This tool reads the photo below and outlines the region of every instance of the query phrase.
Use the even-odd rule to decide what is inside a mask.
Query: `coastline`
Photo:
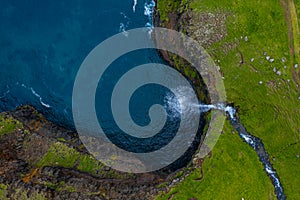
[[[192,30],[194,28],[186,27],[185,26],[193,25],[199,19],[210,20],[209,16],[213,16],[215,18],[221,18],[219,19],[227,21],[227,18],[231,18],[233,14],[228,11],[222,13],[221,9],[216,9],[213,11],[203,11],[198,13],[192,12],[187,5],[187,8],[182,14],[182,9],[178,8],[179,11],[173,8],[162,8],[164,13],[164,18],[169,15],[169,19],[161,23],[159,19],[160,15],[159,10],[156,6],[157,11],[155,17],[155,25],[173,29],[185,33],[189,36],[189,30]],[[240,37],[245,41],[240,41],[233,43],[225,42],[226,47],[223,47],[223,50],[218,49],[214,46],[213,52],[211,49],[211,45],[220,43],[224,45],[225,44],[221,42],[231,33],[224,32],[225,33],[216,33],[218,37],[213,35],[209,36],[215,41],[203,42],[202,40],[203,45],[210,50],[210,52],[214,58],[219,64],[221,59],[218,54],[221,52],[225,51],[225,55],[237,50],[240,54],[242,58],[240,66],[247,62],[243,59],[245,52],[241,53],[238,47],[243,42],[248,42],[248,36]],[[266,140],[266,136],[262,136],[259,134],[255,134],[254,137],[257,138],[261,138],[265,145],[266,151],[268,152],[271,165],[276,169],[275,175],[277,172],[284,187],[284,189],[288,189],[287,196],[291,195],[291,188],[290,184],[288,184],[286,179],[282,177],[283,166],[279,167],[275,161],[276,153],[272,150],[270,148],[270,137],[267,137],[269,140]],[[191,184],[198,184],[196,183],[192,183],[194,179],[190,177],[196,177],[195,173],[193,173],[186,180],[171,189],[171,191],[178,191],[179,194],[173,195],[178,198],[183,198],[187,196],[183,196],[189,194],[189,198],[190,196],[195,193],[185,186]],[[274,187],[275,185],[276,195],[278,191],[277,184],[271,177],[270,173],[268,171],[267,175],[263,173],[264,178],[260,178],[265,182],[264,187],[269,189],[261,192],[256,194],[256,198],[260,198],[268,192],[268,193],[272,192],[273,194],[269,194],[269,199],[271,195],[275,200],[274,191]],[[230,102],[235,102],[236,107],[239,111],[239,117],[242,122],[249,126],[249,122],[253,119],[247,119],[245,113],[246,112],[243,107],[244,102],[243,104],[236,100],[240,97],[233,98],[231,94],[236,92],[230,92],[229,99]],[[215,177],[210,177],[206,176],[208,180],[203,180],[203,174],[208,172],[203,173],[203,170],[209,171],[206,166],[213,162],[217,159],[206,158],[204,162],[202,159],[201,163],[200,168],[202,176],[201,181],[208,182],[206,181],[217,180],[219,179]],[[260,173],[264,172],[262,167],[258,160],[257,155],[250,154],[254,157],[253,161],[253,171],[260,171]],[[174,62],[172,56],[170,56],[165,52],[161,52],[161,56],[172,66],[174,66]],[[214,149],[210,157],[217,153],[220,148],[222,152],[230,147],[228,142],[228,147],[222,146],[217,145],[216,149]],[[230,137],[227,135],[230,131],[231,125],[225,124],[224,132],[228,133],[224,136],[221,136],[221,139],[225,137]],[[222,74],[230,69],[230,66],[225,66],[221,64],[221,72]],[[164,197],[162,199],[172,196],[173,198],[172,192],[168,194],[161,194],[158,198]],[[240,149],[244,149],[245,142],[239,141],[238,145]],[[252,64],[250,68],[258,73],[258,68]],[[256,127],[251,126],[251,132],[254,133],[260,132],[254,128]],[[232,88],[235,87],[228,84],[227,78],[225,78],[225,83],[227,87]],[[271,184],[270,178],[268,181],[268,175],[272,180],[274,186],[271,190],[270,186]],[[239,168],[238,166],[242,166],[244,164],[228,164],[228,167],[232,167],[232,165],[236,165]],[[236,177],[235,183],[242,185]],[[284,193],[283,196],[278,196],[279,199],[285,199]],[[225,195],[224,191],[219,191],[220,195]],[[189,21],[194,17],[198,18],[191,22]],[[196,33],[192,36],[197,38]],[[238,191],[234,191],[237,193],[243,191],[242,190]],[[246,101],[248,100],[243,100],[249,104],[251,103]],[[257,180],[254,177],[252,180],[253,181]],[[177,18],[173,16],[177,14]],[[253,191],[255,191],[255,187],[253,187]],[[198,195],[202,195],[201,191]],[[167,0],[161,2],[168,2]],[[224,27],[222,27],[223,32],[224,31]],[[231,130],[232,134],[235,132]],[[298,144],[298,142],[291,144]],[[204,185],[205,189],[205,183],[201,183]],[[253,63],[254,59],[251,59]],[[237,151],[241,151],[238,148]],[[199,188],[196,185],[195,188]],[[240,95],[243,96],[248,96],[246,95]],[[221,24],[217,21],[219,25]],[[225,26],[225,24],[223,25],[220,26]],[[200,17],[196,17],[200,15]],[[220,183],[221,185],[224,183]],[[239,197],[242,198],[243,196]],[[290,144],[284,144],[289,145]]]
[[[169,178],[168,173],[163,171],[154,173],[134,174],[119,172],[105,166],[90,155],[81,142],[76,132],[68,130],[49,121],[41,114],[31,106],[22,106],[13,111],[0,113],[0,176],[0,199],[23,199],[26,195],[26,199],[102,199],[135,199],[140,198],[151,199],[161,191],[157,186]]]
[[[44,157],[50,148],[52,143],[59,143],[58,148],[62,143],[64,148],[70,149],[74,149],[84,155],[87,153],[78,139],[77,134],[56,125],[46,120],[31,107],[26,106],[16,109],[16,111],[1,113],[8,118],[7,123],[11,120],[17,124],[16,129],[7,135],[0,139],[12,153],[5,152],[0,154],[1,165],[0,169],[0,199],[4,195],[8,195],[18,197],[25,195],[34,197],[42,194],[50,198],[89,198],[93,197],[97,198],[107,198],[111,197],[120,198],[125,198],[128,193],[128,189],[126,185],[130,184],[129,188],[137,194],[130,194],[130,198],[142,197],[146,199],[152,199],[160,192],[180,193],[182,188],[194,187],[188,184],[207,186],[214,183],[218,183],[218,178],[223,176],[223,169],[228,168],[232,176],[239,180],[239,176],[246,180],[245,191],[247,192],[242,191],[244,186],[238,187],[234,185],[234,178],[226,177],[229,181],[219,182],[226,190],[231,187],[238,188],[242,196],[246,195],[257,189],[254,185],[248,183],[252,181],[257,181],[257,187],[264,187],[264,191],[258,190],[257,195],[269,195],[269,199],[274,198],[273,189],[270,185],[270,181],[264,177],[259,181],[255,178],[267,175],[260,173],[261,167],[256,159],[250,160],[247,156],[257,156],[250,151],[245,143],[237,139],[237,134],[228,123],[225,125],[224,132],[221,137],[220,145],[217,145],[215,150],[205,160],[196,160],[193,167],[190,163],[188,167],[162,177],[156,174],[147,174],[139,177],[123,176],[124,174],[115,174],[109,169],[102,168],[100,171],[105,173],[105,177],[100,178],[94,175],[95,171],[84,172],[69,166],[47,166],[37,167],[36,160],[31,163],[25,160],[31,156],[20,153],[28,143],[22,143],[26,140],[33,139],[37,142],[36,149],[40,148],[42,140],[45,140],[47,149],[41,151],[40,156]],[[279,171],[280,175],[285,174],[284,165],[279,161],[284,160],[277,151],[284,152],[291,147],[295,147],[295,152],[299,150],[297,141],[289,141],[278,147],[272,148],[271,142],[267,139],[272,137],[266,134],[257,136],[263,139],[267,150],[270,154],[271,162]],[[245,100],[247,95],[241,94],[241,97],[230,94],[229,98],[230,102],[237,102],[236,104],[240,110],[241,119],[249,128],[251,133],[261,132],[265,133],[266,131],[256,131],[256,126],[261,129],[261,122],[256,122],[255,126],[250,123],[254,120],[248,120],[249,114],[251,118],[250,108],[240,101],[251,101]],[[206,96],[205,88],[201,87],[201,79],[196,78],[191,76],[193,72],[185,76],[193,81],[193,85],[199,86],[197,89],[199,98],[209,103],[209,97]],[[175,22],[182,20],[181,17],[188,19],[188,15],[177,14],[170,15],[171,20],[167,24],[168,28],[185,31],[181,24]],[[176,59],[165,52],[161,52],[161,56],[173,67]],[[239,65],[240,69],[244,69],[249,59],[245,52],[241,52],[244,63]],[[288,185],[289,193],[293,187],[288,183],[290,179],[284,177],[283,181],[284,185]],[[80,184],[84,184],[92,184],[91,188],[84,188],[84,192],[79,190]],[[154,21],[156,25],[161,25],[159,19],[159,15],[156,11]],[[250,172],[258,173],[252,178],[248,178],[247,173],[248,168]],[[233,169],[246,170],[246,173],[235,174]],[[231,89],[233,88],[232,83],[225,78],[227,86]],[[226,76],[229,73],[225,66],[221,67]],[[252,65],[249,71],[257,70],[258,66]],[[20,175],[15,179],[11,179],[16,172]],[[203,189],[203,196],[211,194]],[[219,157],[224,158],[224,163],[217,159]],[[9,164],[15,168],[6,169]],[[76,179],[75,183],[71,183],[70,179]],[[240,57],[238,55],[235,59],[239,62]],[[221,169],[219,173],[214,173],[217,169]],[[106,188],[100,185],[111,185]],[[187,65],[183,61],[179,61],[183,65]],[[184,73],[184,69],[177,69]],[[51,177],[50,174],[55,174],[54,178]],[[28,193],[28,188],[33,191]],[[15,188],[21,188],[17,192]],[[20,129],[19,123],[23,124]],[[21,141],[15,142],[16,138]],[[5,179],[1,177],[4,173]],[[254,80],[258,83],[258,78]],[[83,178],[83,182],[78,181]],[[144,190],[140,194],[139,190]],[[191,191],[189,195],[194,195]],[[26,152],[30,150],[25,148]],[[179,189],[175,188],[180,185]],[[270,107],[274,106],[266,104]],[[186,184],[185,187],[180,186]],[[112,190],[111,194],[108,190]],[[263,120],[260,115],[260,120]],[[233,149],[231,152],[229,148]]]

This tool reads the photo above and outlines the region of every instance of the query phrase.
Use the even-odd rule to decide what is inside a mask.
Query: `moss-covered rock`
[[[19,129],[23,127],[21,123],[17,120],[10,116],[6,115],[4,114],[6,113],[2,113],[1,115],[0,113],[0,138],[4,135],[13,132],[17,129]]]
[[[158,173],[138,174],[136,175],[117,171],[105,166],[88,153],[84,146],[80,141],[76,132],[58,126],[48,121],[39,113],[33,108],[28,106],[18,108],[14,111],[0,114],[1,133],[0,142],[0,199],[92,199],[125,199],[150,198],[159,191],[156,187],[166,176],[165,172]]]

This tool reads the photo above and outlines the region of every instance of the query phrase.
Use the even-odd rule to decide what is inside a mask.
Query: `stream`
[[[264,145],[262,141],[258,138],[248,133],[245,127],[235,115],[236,111],[233,107],[229,106],[225,106],[224,104],[219,104],[215,105],[200,105],[199,107],[202,112],[206,112],[212,109],[216,109],[221,110],[229,114],[230,118],[230,121],[235,130],[238,131],[239,135],[243,141],[250,145],[255,151],[258,156],[260,161],[263,165],[264,166],[264,170],[267,174],[271,180],[273,185],[274,185],[274,191],[276,196],[278,200],[285,200],[286,198],[282,185],[279,179],[278,175],[271,164],[269,156],[264,147]]]
[[[95,0],[87,2],[83,1],[75,1],[71,4],[66,0],[54,1],[12,1],[6,0],[1,2],[0,12],[2,25],[0,43],[3,49],[0,53],[1,68],[0,79],[0,111],[10,110],[20,105],[31,104],[44,114],[48,119],[67,127],[73,127],[71,103],[72,92],[75,76],[82,61],[91,49],[108,37],[117,33],[121,32],[126,36],[127,30],[139,27],[145,27],[152,28],[154,2],[150,0],[137,1],[131,0],[117,2],[108,0],[99,1]],[[233,107],[222,104],[215,105],[197,105],[201,112],[206,112],[212,109],[221,110],[229,114],[231,123],[239,133],[240,137],[254,149],[264,167],[274,186],[277,199],[286,199],[283,189],[278,176],[272,166],[268,155],[261,140],[248,133],[235,115],[236,111]],[[133,52],[126,57],[121,57],[113,64],[109,72],[114,75],[104,77],[102,82],[108,85],[104,91],[97,93],[97,97],[109,97],[110,92],[107,88],[112,86],[122,74],[119,66],[129,66],[123,71],[129,71],[131,66],[137,66],[142,63],[164,63],[155,50],[148,49],[142,52]],[[148,106],[154,98],[145,95],[141,106]],[[103,109],[104,116],[108,116],[107,106],[98,104],[98,109]],[[139,108],[139,103],[135,103],[132,110],[148,110]],[[136,115],[136,120],[144,120],[140,116]],[[114,126],[107,124],[108,129]],[[145,113],[138,112],[141,116]]]

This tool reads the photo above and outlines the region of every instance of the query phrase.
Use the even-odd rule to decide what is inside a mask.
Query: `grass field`
[[[294,57],[300,56],[291,55],[289,46],[288,27],[284,9],[279,1],[267,0],[252,1],[236,0],[195,0],[189,5],[195,13],[229,13],[226,23],[227,35],[224,39],[210,46],[208,50],[213,58],[220,61],[220,67],[223,74],[228,98],[228,102],[232,102],[238,108],[238,112],[242,122],[250,133],[262,139],[281,180],[288,199],[300,199],[300,171],[300,160],[299,156],[300,152],[300,102],[298,89],[292,79],[292,69],[296,63]],[[241,199],[244,195],[244,199],[272,199],[270,184],[271,183],[250,147],[239,139],[237,134],[232,135],[229,130],[231,126],[227,124],[224,129],[224,133],[213,150],[213,157],[207,159],[204,163],[204,179],[200,182],[192,181],[194,174],[169,193],[157,199],[167,199],[171,196],[175,199],[186,199],[194,197],[201,199]],[[238,157],[233,157],[240,152],[249,159],[240,162]],[[297,14],[292,16],[299,16],[299,0],[294,1]],[[167,8],[157,8],[161,11],[168,11]],[[253,176],[248,176],[248,173],[253,173]],[[165,1],[161,0],[159,5]],[[227,172],[230,176],[226,177]],[[213,162],[214,168],[211,167]],[[230,44],[231,48],[227,48]]]
[[[175,200],[181,200],[193,198],[204,199],[258,199],[275,199],[273,190],[273,186],[264,172],[255,152],[246,145],[242,143],[237,133],[232,134],[231,126],[227,123],[224,129],[224,134],[220,136],[219,140],[213,151],[212,157],[206,160],[203,167],[204,176],[201,181],[195,179],[201,177],[200,171],[196,171],[190,175],[187,179],[174,188],[167,194],[162,194],[157,197],[157,199],[167,200],[171,197]]]

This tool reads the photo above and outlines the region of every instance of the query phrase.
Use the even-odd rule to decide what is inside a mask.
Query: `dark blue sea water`
[[[45,115],[48,119],[68,128],[74,128],[72,113],[72,95],[75,78],[81,64],[90,51],[103,41],[116,34],[121,33],[126,37],[126,30],[143,27],[148,27],[149,32],[152,27],[152,13],[154,4],[152,0],[48,0],[1,0],[0,13],[0,111],[12,110],[18,106],[28,104],[32,105]],[[170,108],[166,110],[168,118],[164,127],[156,136],[145,139],[136,138],[123,133],[114,122],[110,107],[110,99],[114,85],[122,75],[135,66],[148,63],[165,63],[158,55],[155,49],[145,49],[136,52],[132,52],[122,56],[114,62],[100,80],[96,94],[95,105],[99,122],[111,141],[118,146],[131,152],[152,152],[168,144],[174,138],[180,123],[180,115]],[[147,85],[137,90],[129,107],[132,118],[138,125],[143,126],[149,124],[150,120],[148,114],[149,108],[154,104],[165,104],[165,96],[171,92],[166,88],[155,85]],[[179,104],[175,98],[173,105]],[[189,159],[191,155],[184,157]]]
[[[73,125],[71,108],[72,90],[76,74],[83,60],[94,47],[112,35],[122,32],[126,35],[126,30],[134,28],[145,27],[151,27],[151,4],[154,3],[150,0],[141,0],[137,1],[131,0],[46,0],[42,1],[36,0],[1,0],[0,13],[0,71],[0,111],[9,110],[13,109],[19,105],[30,104],[46,115],[49,119],[58,122],[62,125],[69,126]],[[133,66],[138,63],[157,62],[162,62],[155,50],[149,50],[138,56],[139,60],[135,57],[127,57],[123,63],[119,61],[119,65],[125,65]]]

